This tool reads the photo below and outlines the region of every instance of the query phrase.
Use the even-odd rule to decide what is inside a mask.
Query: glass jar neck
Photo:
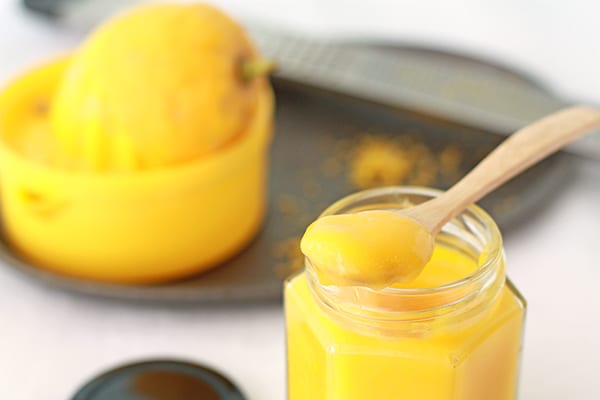
[[[439,245],[456,248],[472,257],[477,264],[475,271],[460,280],[437,287],[427,288],[390,288],[375,290],[360,286],[349,286],[343,287],[323,285],[319,281],[310,262],[306,260],[306,278],[315,299],[325,312],[347,328],[363,333],[381,336],[420,336],[442,331],[461,330],[475,323],[496,304],[505,283],[505,263],[500,234],[492,219],[478,207],[471,207],[443,228],[437,238]],[[384,188],[359,193],[332,205],[323,215],[354,212],[371,209],[394,209],[406,207],[429,199],[438,195],[438,191],[418,188]]]

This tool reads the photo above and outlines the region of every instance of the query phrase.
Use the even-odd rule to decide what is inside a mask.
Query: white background
[[[0,268],[0,398],[14,400],[65,400],[86,378],[125,361],[156,356],[183,357],[213,365],[232,377],[252,399],[283,400],[285,393],[283,316],[279,304],[247,306],[170,308],[145,306],[73,296],[36,285],[7,268]],[[600,102],[600,23],[600,3],[594,1],[490,0],[485,2],[473,0],[437,1],[330,0],[326,1],[234,0],[217,1],[233,13],[314,35],[381,38],[451,48],[497,60],[538,75],[566,98]],[[600,333],[600,258],[600,164],[575,160],[576,170],[569,185],[556,194],[551,206],[505,235],[511,277],[530,302],[521,383],[521,400],[594,400],[600,398],[600,351],[597,344]],[[29,64],[72,46],[78,41],[78,35],[66,30],[62,31],[24,14],[11,0],[0,1],[0,77],[2,81]]]

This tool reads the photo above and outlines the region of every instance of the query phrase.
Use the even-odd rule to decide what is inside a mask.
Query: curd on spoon
[[[301,242],[301,249],[313,265],[320,281],[325,284],[330,283],[338,285],[363,285],[378,289],[397,283],[411,281],[419,275],[433,253],[434,237],[425,226],[410,218],[391,210],[372,210],[349,214],[331,215],[318,219],[309,226]]]

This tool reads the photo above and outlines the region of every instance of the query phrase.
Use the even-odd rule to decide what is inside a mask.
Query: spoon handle
[[[496,188],[539,161],[548,156],[575,139],[596,128],[600,128],[600,110],[587,106],[576,106],[561,110],[540,119],[514,133],[495,149],[461,180],[439,197],[414,208],[411,214],[421,222],[433,232],[437,233],[445,223],[460,213],[471,204],[477,201]]]

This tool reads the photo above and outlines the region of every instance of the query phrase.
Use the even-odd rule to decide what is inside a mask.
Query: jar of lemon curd
[[[357,286],[338,287],[321,284],[308,261],[304,272],[290,278],[285,285],[285,305],[287,334],[288,400],[515,400],[526,302],[506,277],[501,234],[491,217],[477,206],[471,206],[443,228],[437,237],[433,257],[421,274],[413,282],[380,290]],[[376,209],[397,209],[420,203],[438,195],[436,190],[410,187],[395,187],[364,191],[342,199],[328,208],[322,216]]]

